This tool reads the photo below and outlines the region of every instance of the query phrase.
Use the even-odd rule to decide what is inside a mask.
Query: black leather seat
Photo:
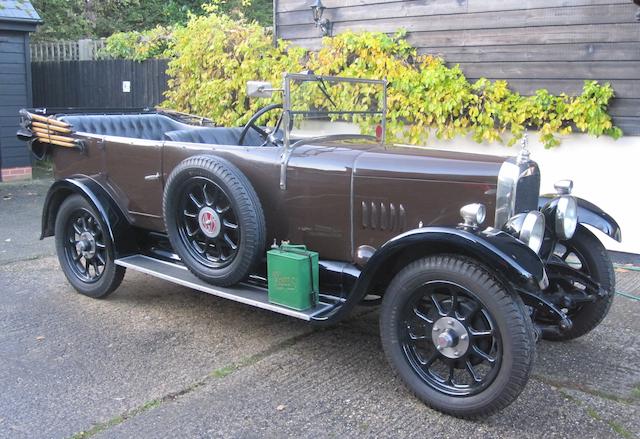
[[[75,131],[96,134],[117,136],[151,140],[165,140],[164,134],[169,131],[184,130],[188,129],[195,131],[201,129],[190,125],[181,123],[169,117],[158,114],[127,114],[123,115],[66,115],[58,118],[70,124]]]
[[[187,129],[165,132],[165,140],[181,142],[226,145],[238,145],[239,138],[243,128],[235,127],[230,128],[224,127],[209,127],[197,129]],[[264,143],[264,139],[254,130],[250,129],[244,139],[243,145],[252,146],[259,146]]]

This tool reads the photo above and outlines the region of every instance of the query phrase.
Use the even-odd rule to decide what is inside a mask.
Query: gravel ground
[[[48,181],[0,186],[0,412],[0,438],[118,437],[427,437],[640,437],[640,343],[638,339],[640,300],[619,295],[606,321],[589,335],[568,343],[538,343],[535,369],[530,382],[518,400],[504,411],[482,422],[460,421],[429,409],[412,396],[392,374],[383,357],[378,336],[377,310],[360,309],[357,316],[331,329],[318,330],[299,321],[196,292],[130,271],[119,290],[106,300],[92,300],[74,292],[59,269],[51,238],[39,242],[40,212]],[[619,291],[640,297],[640,271],[617,269]]]

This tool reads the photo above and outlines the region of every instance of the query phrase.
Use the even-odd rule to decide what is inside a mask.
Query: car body
[[[202,157],[224,164],[241,175],[256,194],[264,217],[264,233],[259,235],[261,249],[283,241],[302,244],[320,254],[320,293],[324,299],[322,308],[302,316],[314,324],[332,324],[346,317],[356,305],[366,302],[379,304],[394,286],[394,279],[415,261],[453,255],[460,264],[471,261],[527,307],[519,306],[532,326],[532,336],[560,337],[573,327],[571,307],[580,312],[583,303],[612,297],[611,286],[585,269],[574,269],[553,255],[564,226],[568,243],[579,225],[570,220],[590,225],[620,241],[620,230],[615,220],[594,205],[570,195],[571,182],[560,183],[556,194],[540,196],[540,170],[524,148],[517,157],[506,158],[390,145],[375,137],[335,135],[295,139],[288,128],[280,140],[250,137],[246,145],[237,145],[238,129],[187,125],[173,114],[159,111],[123,114],[41,114],[24,111],[24,128],[20,134],[39,155],[44,151],[53,158],[55,180],[44,205],[42,237],[55,235],[57,214],[69,195],[80,194],[95,211],[113,243],[114,263],[138,255],[180,266],[181,262],[167,225],[168,185],[183,170],[185,162]],[[242,276],[242,284],[266,291],[269,279],[263,251]],[[460,342],[446,337],[468,336],[464,329],[454,332],[459,322],[449,321],[453,329],[431,334],[438,349],[464,345]],[[287,93],[291,80],[338,81],[342,78],[289,75],[285,76],[284,125],[292,112]],[[417,392],[421,398],[438,409],[460,416],[482,416],[486,411],[456,409]],[[225,297],[234,298],[234,285],[223,285],[214,291]],[[278,307],[260,305],[265,308],[298,316]],[[50,131],[38,130],[32,122],[38,122]],[[456,351],[447,361],[462,359]],[[183,283],[210,292],[206,286]],[[50,142],[52,132],[59,145]],[[424,389],[440,386],[437,381]]]

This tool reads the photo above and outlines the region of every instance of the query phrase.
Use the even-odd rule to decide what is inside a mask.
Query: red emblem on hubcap
[[[201,225],[204,231],[212,234],[215,233],[216,229],[215,219],[212,213],[208,212],[204,212],[202,216],[202,223]]]

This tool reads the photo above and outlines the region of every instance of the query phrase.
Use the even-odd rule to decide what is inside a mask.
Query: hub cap
[[[212,208],[208,207],[203,207],[200,211],[198,218],[200,227],[202,231],[206,236],[210,238],[214,238],[218,236],[220,232],[221,228],[220,217]]]
[[[189,254],[202,265],[213,268],[222,268],[232,264],[238,252],[241,240],[241,232],[240,225],[229,196],[217,183],[206,177],[192,177],[185,181],[179,191],[182,195],[178,205],[178,214],[176,218],[180,238]]]
[[[461,285],[447,281],[430,281],[417,288],[410,299],[403,308],[403,318],[399,322],[400,339],[403,351],[414,372],[428,385],[438,391],[453,396],[467,396],[476,394],[484,390],[495,378],[500,368],[502,355],[502,341],[496,322],[475,294]]]
[[[459,358],[465,354],[469,346],[469,340],[468,333],[463,324],[455,318],[444,317],[439,319],[434,323],[431,334],[433,342],[443,356],[453,359]]]

